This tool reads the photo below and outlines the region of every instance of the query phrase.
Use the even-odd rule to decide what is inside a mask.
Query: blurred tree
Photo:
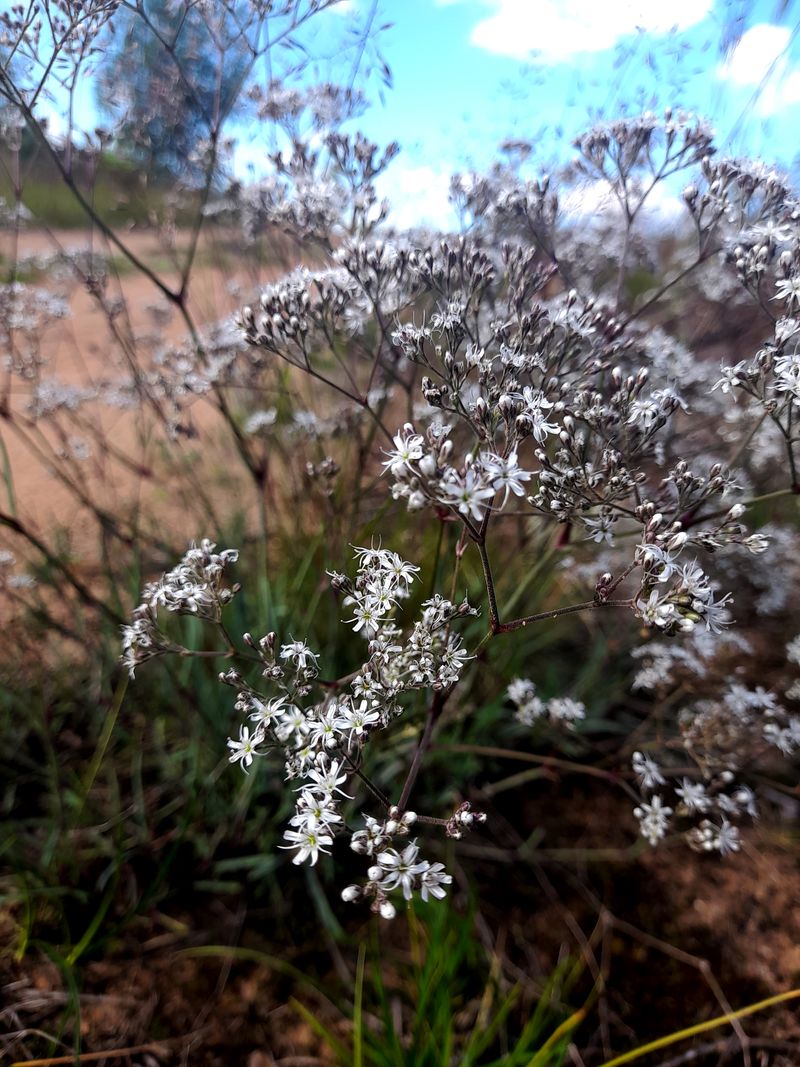
[[[247,14],[231,3],[200,4],[193,0],[142,0],[116,24],[106,54],[98,69],[95,92],[99,110],[114,122],[114,149],[120,156],[136,161],[149,181],[162,181],[178,177],[192,185],[202,180],[208,171],[202,147],[218,135],[224,122],[242,99],[241,89],[252,67],[253,53],[246,30]]]

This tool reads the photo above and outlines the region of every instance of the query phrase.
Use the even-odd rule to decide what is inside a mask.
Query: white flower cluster
[[[525,496],[525,483],[531,479],[532,473],[520,467],[516,451],[502,455],[492,451],[482,451],[474,462],[468,455],[461,470],[448,463],[453,446],[442,424],[433,424],[425,437],[415,431],[412,423],[407,423],[394,437],[394,448],[388,452],[384,466],[395,478],[392,492],[395,499],[405,499],[410,510],[416,510],[430,504],[453,509],[469,520],[480,523],[488,509],[500,510],[507,503],[510,493],[517,497]]]
[[[219,621],[223,607],[230,601],[238,590],[238,586],[229,587],[225,585],[225,572],[228,565],[238,560],[238,550],[228,548],[216,553],[216,544],[204,538],[199,547],[191,546],[177,566],[164,574],[158,581],[145,586],[142,594],[144,602],[156,607],[163,607],[169,612],[192,615],[214,621]]]
[[[355,578],[331,572],[332,587],[343,595],[343,606],[351,612],[350,625],[367,640],[368,657],[356,672],[315,701],[311,696],[318,674],[318,656],[303,642],[294,640],[277,647],[274,633],[256,642],[247,634],[245,639],[261,660],[263,678],[278,689],[279,695],[270,697],[249,685],[236,669],[220,676],[237,691],[236,709],[246,717],[237,739],[228,739],[230,763],[239,763],[246,773],[257,757],[274,748],[282,750],[288,780],[300,780],[294,814],[284,835],[285,848],[296,850],[292,862],[315,864],[321,854],[329,854],[335,838],[349,833],[352,849],[373,859],[365,886],[345,889],[344,898],[371,897],[373,909],[388,917],[395,913],[387,894],[399,888],[407,900],[415,890],[424,898],[442,896],[451,879],[442,866],[419,859],[416,841],[399,850],[393,844],[395,837],[407,835],[417,818],[414,812],[390,806],[382,823],[367,815],[365,829],[351,830],[340,806],[355,796],[345,791],[357,785],[365,747],[375,731],[385,728],[403,713],[402,694],[421,688],[445,693],[457,684],[468,657],[459,637],[450,631],[453,621],[476,613],[466,602],[456,606],[438,595],[422,603],[421,617],[405,632],[393,621],[399,603],[406,600],[418,569],[395,553],[381,548],[356,548],[358,565]],[[474,816],[463,806],[444,827],[452,837],[472,824]]]
[[[699,851],[717,851],[723,854],[739,850],[739,821],[745,816],[756,818],[757,808],[753,790],[736,778],[771,748],[790,759],[800,748],[800,717],[787,711],[773,691],[728,680],[720,695],[702,699],[680,711],[678,719],[683,747],[696,771],[691,777],[684,772],[670,776],[669,766],[660,764],[651,755],[636,751],[631,762],[640,787],[648,795],[634,810],[644,837],[654,846],[671,830],[673,815],[682,819],[697,817],[698,822],[683,831],[690,846]],[[709,645],[706,635],[697,636],[694,648],[672,651],[656,641],[638,654],[647,654],[652,664],[639,679],[639,687],[652,689],[680,685],[678,669],[714,685],[714,658],[725,655],[719,645]],[[786,646],[787,665],[800,663],[800,639],[796,638]],[[800,685],[795,681],[785,689],[787,701],[800,699]],[[675,797],[666,804],[662,787],[671,788]],[[732,648],[740,647],[738,642],[731,641]]]
[[[20,570],[13,572],[17,560],[12,552],[5,550],[0,550],[0,587],[12,591],[18,591],[32,589],[37,585],[37,581],[32,575]]]
[[[547,719],[551,724],[565,726],[573,730],[577,723],[585,718],[585,704],[568,697],[554,697],[545,702],[536,693],[536,685],[529,679],[515,678],[507,688],[508,699],[516,706],[515,719],[524,726],[532,726]]]
[[[452,883],[452,876],[447,874],[442,863],[432,863],[419,857],[419,849],[415,840],[401,849],[385,848],[374,855],[374,862],[367,872],[368,882],[362,886],[353,884],[342,890],[342,898],[349,903],[365,897],[373,899],[373,909],[378,911],[383,917],[389,919],[395,916],[396,908],[387,895],[394,890],[401,889],[404,900],[409,901],[416,891],[424,902],[431,898],[442,899],[446,896],[446,886]],[[384,836],[379,832],[374,836],[378,838]],[[415,813],[406,813],[407,818]]]
[[[703,623],[707,630],[715,634],[721,633],[722,627],[730,624],[731,618],[727,605],[733,601],[729,593],[716,600],[710,580],[695,561],[683,565],[676,571],[667,570],[673,565],[672,558],[665,554],[663,567],[660,573],[675,577],[669,588],[663,589],[658,585],[652,586],[646,600],[641,596],[636,605],[637,613],[644,623],[669,633],[678,631],[686,633],[692,632],[698,623]],[[666,582],[668,578],[662,577],[658,582]]]
[[[800,401],[800,318],[784,317],[776,320],[772,338],[763,345],[751,360],[742,360],[733,365],[721,365],[722,377],[712,386],[736,401],[739,396],[746,396],[770,419],[785,439],[790,450],[793,442],[792,425]],[[797,238],[797,253],[800,258],[800,234]],[[796,279],[800,293],[800,272]]]
[[[20,282],[0,284],[0,325],[4,332],[12,333],[18,331],[35,332],[41,329],[52,319],[64,318],[67,314],[67,307],[65,303],[43,289],[38,289]]]
[[[204,538],[199,547],[192,545],[178,565],[155,582],[146,584],[142,592],[142,603],[134,610],[132,624],[122,627],[123,662],[133,677],[136,666],[147,660],[171,651],[180,653],[184,650],[166,637],[161,630],[158,618],[159,607],[176,614],[189,615],[219,623],[223,607],[230,601],[238,590],[238,585],[229,586],[225,585],[225,572],[228,565],[238,560],[238,550],[227,549],[216,553],[216,544]]]
[[[752,652],[752,645],[737,631],[727,630],[718,636],[707,630],[695,628],[687,639],[680,642],[672,640],[653,640],[631,651],[634,659],[646,661],[634,677],[631,689],[652,692],[675,684],[678,670],[696,679],[708,677],[716,656],[730,649],[743,654]]]
[[[634,815],[638,819],[641,833],[651,846],[656,846],[670,832],[672,816],[690,817],[696,815],[716,814],[718,822],[706,817],[686,831],[686,839],[692,848],[698,851],[718,851],[722,856],[740,849],[739,829],[731,820],[746,814],[754,818],[757,814],[754,795],[747,786],[732,786],[733,774],[727,771],[707,781],[698,781],[682,775],[673,786],[675,808],[666,804],[661,793],[654,791],[667,785],[667,780],[658,763],[648,755],[638,751],[632,756],[632,768],[646,797],[634,809]]]
[[[710,131],[690,115],[646,115],[596,127],[577,141],[579,171],[611,186],[618,208],[608,230],[613,240],[565,238],[556,190],[549,180],[523,182],[510,166],[459,188],[472,221],[467,235],[412,249],[406,239],[379,240],[375,227],[383,215],[372,182],[387,160],[363,139],[327,136],[313,149],[293,137],[306,103],[300,93],[262,100],[265,114],[284,116],[292,153],[275,157],[275,175],[238,205],[254,225],[277,221],[329,251],[323,269],[292,271],[241,311],[238,340],[221,331],[198,360],[188,348],[163,359],[151,384],[172,398],[240,384],[263,404],[265,376],[279,358],[350,401],[321,413],[283,404],[235,416],[237,440],[249,458],[266,453],[271,433],[315,442],[304,475],[329,487],[344,451],[319,447],[319,438],[351,435],[368,418],[370,433],[359,440],[363,489],[380,460],[367,452],[379,433],[392,443],[380,458],[394,498],[460,529],[459,552],[478,548],[490,617],[488,639],[545,619],[548,611],[508,620],[494,584],[491,538],[513,512],[522,538],[533,529],[555,551],[578,539],[604,546],[602,574],[591,573],[592,599],[551,613],[625,608],[653,633],[634,687],[656,694],[687,677],[700,691],[668,721],[669,744],[689,755],[692,769],[658,763],[646,739],[632,761],[642,797],[635,810],[643,837],[654,845],[677,827],[695,848],[724,854],[739,849],[738,819],[756,814],[752,792],[733,777],[758,755],[795,752],[800,726],[769,691],[719,678],[719,659],[747,646],[728,632],[733,587],[739,612],[747,615],[747,588],[725,568],[730,557],[745,557],[755,586],[776,535],[742,525],[743,497],[796,491],[797,404],[800,387],[800,214],[784,180],[766,168],[714,158]],[[450,881],[442,866],[420,858],[416,835],[427,820],[456,838],[481,818],[462,804],[447,820],[431,820],[408,809],[410,785],[395,804],[365,776],[370,739],[408,712],[406,694],[430,689],[433,715],[461,678],[469,656],[453,625],[473,609],[432,595],[412,622],[406,616],[417,568],[383,548],[358,548],[356,577],[329,572],[351,629],[367,644],[359,669],[338,682],[321,679],[317,655],[303,641],[247,638],[267,686],[254,687],[235,669],[224,674],[243,719],[238,738],[228,740],[229,758],[246,772],[270,748],[281,751],[297,800],[284,840],[296,863],[316,863],[342,837],[370,861],[365,883],[344,889],[345,900],[366,899],[383,915],[395,913],[391,895],[441,897]],[[718,278],[725,270],[765,307],[785,305],[773,331],[754,358],[717,370],[643,316],[660,298],[697,284],[698,300],[727,291]],[[159,632],[158,607],[219,621],[224,592],[187,563],[150,588],[125,636],[128,665],[176,648]],[[655,183],[691,165],[698,174],[684,192],[687,229],[674,253],[654,249],[632,225]],[[532,680],[517,677],[507,688],[519,723],[574,727],[586,717],[585,705],[569,697],[540,698]],[[778,439],[792,485],[780,480],[774,453],[762,446],[760,420]],[[385,810],[350,827],[363,785]],[[638,266],[655,279],[644,294],[625,284]],[[408,419],[395,435],[382,419],[402,403]],[[782,581],[773,563],[765,597]],[[787,535],[785,558],[797,542]]]

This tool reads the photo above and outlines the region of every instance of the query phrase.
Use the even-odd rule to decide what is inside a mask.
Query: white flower
[[[751,818],[758,818],[758,812],[755,794],[749,787],[744,785],[738,787],[733,794],[733,799],[741,810],[745,811]]]
[[[400,474],[412,464],[422,458],[424,450],[424,438],[415,432],[412,425],[408,423],[393,438],[394,450],[385,453],[388,457],[383,464],[385,470],[389,470],[396,476]]]
[[[386,571],[398,582],[400,582],[407,586],[413,581],[420,568],[404,560],[395,552],[387,552],[381,563],[382,568]]]
[[[639,751],[635,751],[632,757],[632,767],[639,780],[640,784],[643,789],[651,790],[660,785],[665,784],[665,780],[657,763],[648,756]]]
[[[329,764],[327,756],[321,756],[317,762],[317,766],[309,770],[308,776],[316,785],[311,787],[320,790],[323,794],[332,796],[335,791],[343,796],[348,796],[340,787],[347,779],[347,774],[342,772],[342,761],[331,761]]]
[[[394,849],[387,850],[377,855],[377,865],[381,869],[380,886],[385,892],[400,887],[402,890],[405,900],[411,899],[416,877],[421,874],[429,868],[427,861],[416,862],[419,851],[415,841],[408,844],[400,854]]]
[[[256,411],[248,417],[244,425],[244,432],[249,435],[255,435],[272,426],[276,422],[277,414],[276,408],[272,407],[268,409]]]
[[[523,484],[531,479],[532,473],[518,466],[518,457],[516,452],[511,452],[506,458],[491,452],[483,452],[480,458],[482,468],[495,491],[504,490],[503,507],[508,499],[509,492],[520,497],[525,496],[525,488]]]
[[[290,820],[290,825],[297,826],[325,827],[335,823],[342,823],[342,817],[333,805],[332,797],[328,796],[320,797],[310,789],[303,789],[298,799],[295,814]]]
[[[573,729],[576,722],[585,718],[585,707],[583,703],[567,697],[561,698],[551,698],[547,705],[547,712],[551,721],[562,722]]]
[[[317,655],[310,650],[303,642],[297,641],[293,641],[290,643],[282,646],[280,655],[282,659],[292,661],[298,670],[316,672],[317,668]]]
[[[650,803],[644,803],[634,809],[634,814],[640,823],[640,832],[647,839],[651,846],[655,846],[666,834],[669,824],[669,816],[673,813],[673,809],[664,805],[661,796],[657,794],[651,798]]]
[[[310,857],[311,865],[315,865],[321,852],[325,854],[330,854],[330,850],[327,846],[332,846],[333,838],[326,831],[326,827],[309,823],[298,830],[286,830],[283,838],[291,843],[280,847],[285,849],[294,848],[299,850],[293,858],[293,864],[300,864]]]
[[[589,531],[585,539],[592,540],[598,544],[605,542],[610,546],[614,545],[613,525],[617,521],[615,517],[611,516],[602,516],[598,518],[581,518],[585,528]]]
[[[723,394],[729,394],[736,400],[735,392],[747,379],[747,365],[746,361],[741,361],[734,366],[721,365],[720,369],[723,375],[712,387],[712,392],[719,388]]]
[[[353,631],[357,633],[363,628],[365,635],[370,638],[377,633],[383,615],[378,609],[372,598],[365,598],[357,603],[353,609],[354,619],[348,620],[353,626]]]
[[[309,719],[307,739],[309,744],[316,747],[334,748],[338,744],[340,727],[339,725],[338,710],[335,705],[314,719]]]
[[[560,427],[557,423],[548,422],[545,412],[551,410],[553,405],[541,391],[526,386],[523,390],[522,397],[527,414],[531,421],[533,435],[538,444],[543,444],[548,435],[558,434]]]
[[[800,306],[800,275],[793,275],[777,282],[775,297],[772,299],[779,299],[786,300],[790,307],[793,305]]]
[[[249,720],[257,724],[257,728],[265,728],[270,725],[275,718],[281,715],[285,708],[285,700],[282,698],[272,698],[265,703],[252,696],[251,701],[252,713]]]
[[[681,786],[675,789],[676,795],[681,798],[687,813],[704,813],[709,809],[710,800],[707,795],[705,786],[699,782],[693,782],[684,776]]]
[[[780,318],[775,325],[775,338],[780,345],[795,336],[800,332],[800,320],[793,318]]]
[[[470,468],[462,478],[455,476],[453,480],[442,483],[443,502],[450,506],[456,507],[464,516],[471,516],[477,523],[482,520],[487,501],[491,500],[495,494],[494,489],[486,485],[474,469]]]
[[[649,543],[637,546],[637,554],[647,568],[654,571],[653,578],[659,582],[666,582],[681,568],[667,549],[659,545]]]
[[[637,610],[642,621],[649,625],[654,625],[662,629],[668,629],[675,623],[680,621],[674,606],[662,597],[658,590],[652,589],[647,601],[639,599],[636,603]]]
[[[370,709],[367,700],[362,700],[357,708],[350,702],[340,706],[337,722],[338,729],[349,732],[349,743],[364,738],[369,728],[380,722],[380,715],[376,710]]]
[[[309,724],[305,714],[300,708],[294,705],[290,705],[280,710],[275,727],[275,732],[278,739],[283,743],[287,742],[294,734],[294,741],[299,744],[308,734]]]
[[[517,678],[512,681],[507,688],[507,694],[509,699],[515,704],[520,705],[528,701],[535,693],[535,685],[531,680]]]
[[[243,771],[247,774],[247,769],[252,765],[254,756],[259,754],[256,750],[257,745],[263,741],[264,734],[258,729],[251,735],[248,726],[242,725],[240,729],[240,736],[238,740],[227,738],[227,745],[231,752],[229,756],[229,762],[234,763],[240,760]]]
[[[740,838],[739,829],[723,817],[721,826],[717,828],[714,843],[715,846],[722,856],[726,855],[731,852],[738,852],[740,849]]]
[[[715,634],[721,634],[724,627],[730,625],[732,621],[732,617],[727,609],[726,605],[732,602],[732,595],[728,593],[718,601],[714,601],[712,596],[702,607],[702,616],[707,630]]]
[[[524,702],[520,704],[514,716],[517,721],[525,726],[532,726],[546,714],[546,705],[540,698],[534,695]]]
[[[443,864],[439,863],[429,864],[426,870],[421,872],[419,882],[420,895],[423,901],[427,901],[430,896],[442,900],[446,894],[444,886],[452,883],[452,876],[446,873]]]
[[[775,360],[774,369],[776,381],[776,387],[778,391],[791,393],[796,399],[800,399],[800,353],[796,352],[788,355],[782,356]]]

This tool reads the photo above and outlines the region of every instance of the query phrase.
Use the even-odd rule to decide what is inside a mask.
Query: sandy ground
[[[73,548],[83,557],[96,551],[97,526],[87,510],[54,472],[55,453],[69,448],[69,437],[83,438],[89,446],[90,457],[77,466],[77,486],[112,516],[137,500],[149,500],[162,507],[170,498],[169,476],[158,479],[145,472],[154,470],[153,417],[89,401],[80,408],[81,427],[72,424],[69,416],[59,416],[60,431],[33,425],[25,418],[32,385],[17,378],[11,382],[9,400],[11,417],[0,420],[0,434],[10,461],[17,515],[47,540],[58,527],[68,530]],[[126,269],[109,278],[103,298],[121,309],[112,326],[98,300],[84,285],[40,278],[32,283],[66,298],[69,316],[48,326],[39,342],[46,364],[42,374],[70,385],[92,389],[100,382],[130,375],[121,338],[145,338],[135,346],[138,353],[152,351],[167,341],[181,342],[187,331],[180,315],[173,313],[167,322],[152,309],[169,307],[153,281],[135,269]],[[197,325],[218,321],[236,312],[265,282],[291,265],[294,254],[278,238],[268,267],[237,253],[235,238],[230,233],[206,231],[200,241],[188,291],[188,308]],[[115,265],[122,262],[122,254],[97,233],[32,231],[21,234],[18,241],[9,233],[0,233],[0,255],[5,263],[62,250],[90,249],[113,255]],[[124,234],[122,239],[131,252],[155,271],[163,283],[175,291],[181,283],[176,263],[186,255],[189,234],[177,233],[172,249],[160,234],[149,231]],[[192,405],[192,420],[201,432],[201,439],[177,444],[189,460],[210,440],[226,436],[220,417],[207,402]],[[182,506],[170,509],[171,540],[190,539],[200,534]],[[7,491],[0,485],[0,512],[10,509]],[[214,461],[225,466],[228,456],[215,445]],[[126,462],[112,458],[102,444],[103,438]]]

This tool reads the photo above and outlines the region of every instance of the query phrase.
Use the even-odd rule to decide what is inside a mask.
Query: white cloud
[[[753,111],[762,116],[771,115],[788,107],[800,103],[800,69],[790,69],[787,54],[791,33],[788,27],[763,23],[753,26],[744,33],[724,63],[717,68],[718,78],[740,88],[751,88],[759,94]]]
[[[327,9],[332,13],[342,16],[347,16],[355,14],[357,10],[357,0],[336,0],[335,4]]]
[[[449,201],[449,193],[451,172],[445,168],[434,168],[427,164],[413,165],[405,164],[400,158],[377,179],[376,184],[379,195],[387,199],[391,207],[389,221],[400,229],[409,229],[421,226],[429,226],[446,231],[453,230],[457,225],[456,213]]]
[[[621,208],[608,183],[601,178],[572,188],[560,200],[560,208],[566,218],[586,224],[606,218],[620,216]],[[677,226],[687,215],[685,204],[681,197],[665,188],[665,183],[658,183],[650,192],[637,218],[639,227],[645,229],[652,227],[663,229],[664,225]]]
[[[800,104],[800,71],[780,72],[776,71],[768,83],[761,91],[755,107],[755,112],[764,117],[777,113],[788,107]]]
[[[726,60],[718,69],[718,77],[742,86],[757,86],[769,73],[771,67],[779,62],[790,40],[790,30],[786,27],[768,24],[758,24],[747,30],[742,36]]]
[[[642,31],[658,35],[668,34],[673,29],[684,30],[703,20],[713,7],[713,0],[675,0],[662,6],[649,0],[523,0],[482,0],[493,12],[476,24],[470,38],[472,44],[497,54],[525,60],[533,53],[542,61],[552,63],[563,61],[576,54],[600,52],[612,48],[620,38]]]

